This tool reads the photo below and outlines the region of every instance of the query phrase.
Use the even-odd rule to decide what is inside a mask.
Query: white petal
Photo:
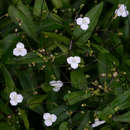
[[[79,56],[75,56],[74,58],[76,62],[76,63],[80,63],[81,61],[80,57]]]
[[[119,16],[121,15],[118,10],[117,8],[115,11],[115,13],[118,17]]]
[[[125,10],[126,8],[127,7],[123,4],[120,4],[119,10]]]
[[[96,123],[93,123],[91,126],[94,128],[98,126]]]
[[[52,80],[54,81],[51,81],[49,82],[50,86],[55,86],[56,81]]]
[[[76,69],[78,68],[78,64],[77,63],[73,63],[72,65],[71,63],[71,68]]]
[[[16,56],[20,56],[20,53],[18,48],[14,48],[13,51],[13,55]]]
[[[25,56],[27,54],[27,50],[24,48],[22,49],[21,50],[20,56],[21,54],[21,56]]]
[[[51,126],[52,124],[53,123],[49,120],[45,120],[44,123],[46,126]]]
[[[43,115],[43,119],[48,120],[48,118],[52,117],[51,116],[51,114],[49,113],[44,113]]]
[[[55,114],[51,114],[52,123],[53,121],[54,123],[57,119],[57,116]]]
[[[24,48],[24,44],[20,42],[18,42],[16,46],[16,48]]]
[[[23,96],[20,94],[18,94],[17,97],[17,102],[20,103],[23,101]]]
[[[96,122],[92,124],[92,126],[93,128],[103,124],[107,121],[104,121],[106,120],[100,121],[98,119],[94,121]]]
[[[128,11],[124,11],[121,16],[123,17],[127,17],[128,15]]]
[[[60,91],[60,87],[55,87],[54,86],[53,91],[56,92]]]
[[[82,19],[86,22],[85,23],[89,24],[90,22],[90,21],[89,17],[85,17]]]
[[[67,63],[69,64],[73,63],[72,60],[73,62],[73,57],[72,56],[67,58]]]
[[[82,20],[84,19],[80,18],[77,18],[76,21],[77,24],[80,25],[82,24]]]
[[[14,91],[12,92],[11,92],[9,97],[11,98],[9,99],[12,99],[18,94]]]
[[[59,80],[57,82],[57,87],[62,87],[63,86],[63,82]]]
[[[88,29],[88,25],[87,24],[83,24],[80,26],[82,30],[87,30]]]
[[[13,100],[10,100],[10,104],[13,106],[16,106],[18,104],[17,101]]]
[[[100,121],[99,123],[100,125],[105,123],[107,121],[102,120],[104,121]]]

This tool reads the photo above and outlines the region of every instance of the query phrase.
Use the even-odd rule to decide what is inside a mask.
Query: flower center
[[[122,13],[126,10],[123,9],[121,8],[118,10]]]
[[[48,117],[48,120],[52,122],[52,118],[50,117]]]
[[[82,24],[87,24],[87,22],[84,18],[82,21]]]
[[[24,48],[17,48],[19,52],[22,52],[22,49]]]
[[[74,59],[71,60],[73,61],[71,62],[76,63],[76,60]]]

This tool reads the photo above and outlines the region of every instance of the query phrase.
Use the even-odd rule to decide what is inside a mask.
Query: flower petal
[[[49,120],[45,120],[44,123],[47,127],[52,125],[52,122]]]
[[[44,113],[43,115],[43,119],[48,120],[48,118],[52,117],[51,116],[51,114],[49,113]]]
[[[13,55],[16,56],[20,56],[20,53],[18,48],[14,48],[13,51]]]
[[[80,63],[81,61],[80,57],[79,56],[75,56],[74,58],[76,62],[76,63]]]
[[[106,120],[100,121],[97,119],[95,119],[95,123],[94,123],[91,125],[93,128],[103,124],[107,121],[104,121]]]
[[[57,82],[57,87],[62,87],[63,86],[63,82],[59,80]]]
[[[71,63],[71,68],[76,69],[78,68],[78,64],[77,63],[73,63],[72,65]]]
[[[127,17],[129,13],[128,11],[124,11],[121,16],[123,17]]]
[[[12,92],[11,92],[9,97],[11,98],[9,99],[12,99],[18,94],[14,91]]]
[[[16,48],[24,48],[24,44],[22,42],[18,42],[16,46]]]
[[[18,94],[17,97],[17,102],[20,103],[23,101],[23,96],[20,94]]]
[[[73,62],[73,57],[72,56],[67,58],[67,63],[69,64],[73,63],[72,60]]]
[[[24,47],[22,50],[21,48],[21,51],[20,55],[23,56],[27,55],[27,51]]]
[[[13,106],[15,106],[19,103],[15,100],[10,100],[10,104]]]
[[[88,29],[88,25],[87,24],[83,24],[80,26],[82,30],[87,30]]]
[[[76,21],[77,24],[79,25],[83,24],[82,23],[83,18],[77,18]]]
[[[50,87],[51,86],[55,86],[56,81],[53,80],[49,82]]]
[[[89,17],[85,17],[82,19],[86,22],[85,23],[89,24],[90,22],[90,21]]]
[[[51,114],[52,123],[53,121],[54,123],[57,119],[57,116],[55,114]]]
[[[60,91],[60,87],[55,87],[54,86],[53,91],[56,92]]]

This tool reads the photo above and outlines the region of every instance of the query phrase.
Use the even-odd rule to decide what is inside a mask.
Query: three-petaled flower
[[[51,86],[55,87],[53,89],[54,92],[58,92],[61,88],[63,86],[63,82],[59,80],[57,81],[53,81],[55,80],[49,82],[50,86]]]
[[[78,56],[71,57],[73,56],[67,58],[67,63],[71,65],[71,68],[76,69],[78,68],[78,65],[81,61],[80,57]]]
[[[90,22],[90,21],[89,17],[85,17],[83,18],[77,18],[76,21],[77,24],[81,26],[79,27],[83,30],[87,30],[88,29],[88,25]]]
[[[55,114],[45,113],[43,115],[44,123],[47,127],[52,125],[57,119],[57,116]]]
[[[105,120],[99,121],[99,119],[95,119],[95,122],[91,125],[94,129],[94,127],[98,127],[100,125],[104,124],[106,121]]]
[[[11,91],[9,98],[10,96],[10,103],[12,106],[16,106],[17,104],[22,102],[23,100],[23,96],[21,94],[17,94],[17,92],[13,91],[12,93]]]
[[[27,54],[27,50],[24,48],[24,44],[20,42],[18,42],[16,46],[17,47],[13,49],[13,55],[18,56],[25,56]]]
[[[124,4],[120,4],[118,9],[115,10],[115,14],[118,16],[127,17],[129,13],[126,6]]]

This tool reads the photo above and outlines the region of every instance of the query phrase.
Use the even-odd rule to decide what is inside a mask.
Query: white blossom
[[[57,116],[55,114],[45,113],[43,115],[44,123],[47,127],[52,125],[57,119]]]
[[[105,120],[99,121],[99,119],[95,119],[95,122],[91,125],[94,129],[94,127],[98,127],[100,125],[104,124],[106,121]]]
[[[59,80],[57,81],[53,81],[55,80],[49,82],[50,86],[51,86],[55,87],[53,89],[54,92],[58,92],[61,88],[63,86],[63,82]]]
[[[18,42],[16,46],[17,47],[13,49],[13,55],[18,56],[25,56],[27,54],[27,50],[24,48],[24,44],[20,42]]]
[[[78,56],[71,57],[73,56],[67,58],[67,63],[71,65],[71,68],[76,69],[78,68],[78,65],[81,61],[80,57]]]
[[[77,18],[76,21],[77,24],[81,26],[79,27],[83,30],[87,30],[88,29],[88,25],[90,22],[90,21],[89,17],[85,17],[83,18]]]
[[[120,4],[118,9],[115,10],[115,14],[118,16],[127,17],[129,13],[126,6],[124,4]]]
[[[12,93],[11,91],[9,98],[10,96],[10,103],[12,106],[16,106],[17,104],[22,102],[23,100],[23,96],[21,94],[17,94],[17,92],[13,91]]]

